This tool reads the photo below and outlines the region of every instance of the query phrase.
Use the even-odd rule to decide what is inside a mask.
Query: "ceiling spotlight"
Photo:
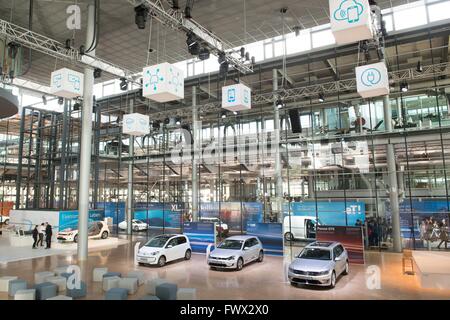
[[[62,97],[58,97],[58,104],[61,105],[64,103],[64,98]]]
[[[421,61],[418,61],[416,68],[416,71],[422,73],[423,71],[423,67],[421,63]]]
[[[98,68],[95,68],[94,71],[94,77],[95,79],[100,78],[102,74],[102,70]]]
[[[45,95],[42,96],[42,101],[44,105],[47,105],[47,100]]]
[[[172,0],[172,8],[173,10],[177,10],[180,9],[179,5],[179,1],[177,0]]]
[[[191,19],[192,17],[191,12],[192,14],[193,0],[187,0],[186,3],[185,10],[184,14],[185,12],[185,18],[187,19]]]
[[[189,53],[192,55],[199,55],[201,49],[197,39],[193,32],[189,32],[187,35],[187,39],[186,41],[188,48]]]
[[[253,66],[256,62],[254,55],[253,57],[252,55],[251,59],[251,63]]]
[[[153,121],[152,125],[153,129],[159,129],[160,127],[161,122],[158,120],[154,120],[156,121]]]
[[[409,87],[408,83],[405,81],[401,83],[400,84],[400,88],[401,92],[405,93],[406,92],[408,91]]]
[[[164,124],[166,124],[166,125],[170,123],[170,119],[169,118],[165,118],[164,120]]]
[[[237,111],[233,111],[233,114],[236,115],[239,113]]]
[[[134,8],[135,12],[135,24],[137,25],[138,29],[145,29],[147,19],[149,11],[149,9],[145,6],[142,4]]]
[[[280,109],[284,107],[285,105],[283,101],[284,100],[279,99],[275,101],[277,102],[275,103],[278,109]]]
[[[221,118],[224,119],[227,117],[226,112],[225,111],[221,113]]]
[[[245,54],[245,49],[246,48],[242,47],[241,46],[240,51],[241,58],[244,58]]]
[[[325,101],[325,98],[323,93],[319,93],[318,96],[319,103],[320,101],[321,103]]]
[[[296,36],[299,36],[300,35],[300,31],[303,29],[299,26],[294,26],[293,29],[295,33]]]
[[[77,102],[77,104],[76,102],[73,106],[73,111],[79,111],[81,108],[81,104]]]
[[[246,61],[250,61],[250,56],[249,52],[246,52],[245,55],[245,59]]]
[[[177,126],[181,125],[181,118],[180,117],[176,117],[175,121],[176,125],[179,125]]]
[[[198,56],[200,60],[208,60],[210,57],[210,52],[208,48],[202,48],[199,52]]]
[[[121,79],[120,77],[120,82],[119,87],[120,85],[120,90],[125,91],[128,89],[128,83],[127,79],[122,77]]]

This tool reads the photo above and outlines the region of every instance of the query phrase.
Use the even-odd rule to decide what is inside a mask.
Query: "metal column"
[[[79,194],[78,203],[79,211],[78,234],[78,261],[86,261],[88,254],[88,223],[89,201],[90,179],[91,153],[92,123],[93,101],[93,94],[94,78],[92,68],[84,68],[84,91],[83,98],[82,121],[80,152]],[[94,23],[95,9],[93,5],[88,5],[88,15],[86,39],[86,48],[89,48],[94,36]],[[95,49],[88,54],[95,57]]]
[[[276,101],[279,99],[275,98],[273,103],[274,111],[274,140],[273,145],[274,149],[272,151],[275,158],[275,189],[276,207],[276,211],[277,217],[279,222],[282,222],[283,218],[282,213],[283,189],[282,170],[280,148],[280,121],[279,110]],[[275,93],[278,89],[278,78],[277,69],[273,69],[273,90]]]
[[[389,139],[386,149],[388,178],[389,184],[389,190],[390,204],[392,219],[392,228],[393,248],[394,252],[402,252],[400,225],[399,209],[398,188],[395,157],[394,146]],[[389,95],[383,96],[383,104],[384,118],[385,128],[386,132],[392,132],[392,118],[390,102]]]
[[[132,228],[132,218],[133,196],[133,162],[132,158],[134,157],[134,136],[130,135],[129,140],[129,155],[130,159],[128,165],[128,173],[127,196],[127,213],[126,217],[127,225],[127,234],[131,234]],[[130,114],[134,112],[134,100],[131,99],[130,102],[129,112]]]
[[[193,147],[192,170],[192,217],[193,221],[198,221],[198,200],[199,194],[198,189],[198,167],[199,137],[199,128],[198,113],[196,92],[196,88],[194,85],[192,88],[192,112],[193,134]]]

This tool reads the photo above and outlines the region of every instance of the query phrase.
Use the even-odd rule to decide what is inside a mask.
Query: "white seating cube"
[[[120,277],[116,276],[112,276],[114,277],[109,277],[103,278],[103,291],[108,291],[109,289],[116,288],[120,285],[119,284]]]
[[[70,266],[60,266],[62,267],[58,267],[54,269],[54,271],[55,275],[60,276],[61,276],[62,273],[67,273],[67,271],[69,267]]]
[[[48,298],[45,300],[73,300],[73,298],[68,296],[63,295],[59,295],[54,297]]]
[[[96,282],[102,282],[103,280],[103,275],[107,273],[108,272],[108,268],[104,267],[100,267],[102,268],[94,268],[93,271],[93,281]]]
[[[46,280],[48,277],[52,277],[55,275],[54,272],[46,271],[42,271],[44,272],[38,272],[34,274],[34,280],[35,284],[38,284],[46,282]]]
[[[67,279],[65,277],[59,276],[51,276],[46,278],[46,281],[49,282],[56,284],[58,287],[58,292],[62,292],[66,290],[67,283]]]
[[[135,294],[137,291],[138,283],[138,279],[134,277],[130,278],[129,277],[119,278],[119,283],[118,287],[121,288],[126,289],[128,290],[128,294]]]
[[[138,279],[138,285],[140,286],[144,284],[145,282],[145,273],[142,271],[130,271],[129,273],[128,271],[127,277],[132,278],[134,278],[133,277]]]
[[[9,286],[9,282],[13,280],[17,280],[19,278],[16,276],[4,276],[0,277],[0,292],[8,292]]]
[[[169,282],[168,281],[158,278],[154,278],[156,279],[151,279],[146,281],[145,288],[145,293],[149,295],[156,295],[156,287],[161,284],[165,283]]]
[[[196,300],[196,289],[194,288],[179,288],[177,292],[177,300]]]
[[[36,290],[34,289],[21,289],[17,291],[16,292],[14,296],[14,300],[35,300],[36,298]]]

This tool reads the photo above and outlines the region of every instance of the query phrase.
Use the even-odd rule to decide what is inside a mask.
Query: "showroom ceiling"
[[[285,17],[285,32],[291,32],[294,26],[308,28],[329,22],[328,0],[226,0],[196,0],[193,9],[194,19],[234,46],[261,40],[283,34],[283,24],[279,8],[288,7]],[[133,7],[125,0],[101,1],[100,24],[100,38],[96,53],[99,57],[134,71],[140,71],[147,62],[149,31],[149,23],[145,30],[138,30],[135,24]],[[75,37],[75,48],[83,44],[86,22],[86,4],[94,1],[34,0],[33,31],[62,42],[69,38]],[[150,45],[155,51],[149,55],[149,64],[165,61],[177,62],[191,57],[186,49],[185,34],[164,27],[155,21],[153,25]],[[25,78],[48,85],[50,72],[67,64],[34,51],[32,69],[26,74]],[[24,27],[28,27],[29,0],[5,0],[0,2],[0,14],[1,18]],[[81,6],[82,29],[75,32],[68,30],[66,26],[66,7],[76,2]],[[382,9],[414,1],[403,0],[383,1],[378,1]],[[183,9],[185,0],[179,1]]]

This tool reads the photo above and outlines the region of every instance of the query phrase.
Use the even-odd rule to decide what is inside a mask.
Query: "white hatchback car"
[[[140,220],[136,219],[132,219],[132,230],[135,231],[143,231],[148,229],[149,227],[150,226],[146,223]],[[128,229],[127,228],[127,221],[123,221],[118,224],[119,229],[124,230]]]
[[[224,268],[240,270],[242,269],[244,265],[254,261],[262,262],[264,258],[264,251],[260,240],[254,236],[240,235],[242,236],[233,236],[226,239],[217,246],[208,256],[208,264],[212,269],[217,268]]]
[[[149,264],[152,265],[164,266],[167,262],[182,259],[189,260],[191,257],[192,251],[189,240],[185,235],[160,235],[153,238],[147,242],[144,246],[140,248],[137,254],[137,262],[141,265]]]
[[[110,232],[107,223],[103,221],[96,221],[89,224],[88,235],[88,239],[104,239],[108,238]],[[57,233],[57,240],[68,242],[78,242],[78,229],[67,229]]]

